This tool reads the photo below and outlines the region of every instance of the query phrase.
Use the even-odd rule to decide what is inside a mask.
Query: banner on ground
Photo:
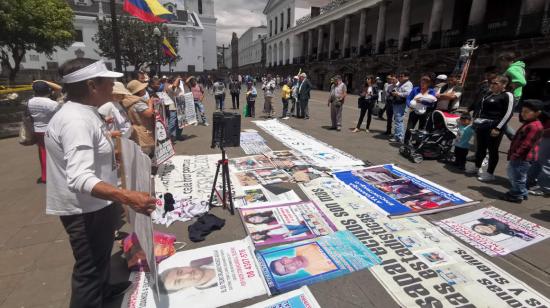
[[[348,231],[340,231],[314,239],[265,249],[256,252],[257,259],[269,289],[270,294],[276,294],[292,290],[302,286],[331,279],[370,267],[379,263],[380,259]]]
[[[156,195],[157,199],[156,208],[151,214],[151,218],[154,223],[164,225],[167,227],[177,221],[185,222],[202,215],[209,211],[209,206],[208,200],[204,200],[186,197],[180,193],[160,193]]]
[[[159,113],[156,113],[155,120],[155,156],[154,165],[158,166],[166,161],[176,154],[173,147],[172,142],[166,128],[164,121],[161,117]]]
[[[245,186],[249,186],[264,185],[273,184],[285,182],[290,182],[291,176],[283,170],[276,168],[267,168],[263,169],[259,169],[237,172],[232,173],[232,176],[237,180],[232,182],[236,185],[239,186],[239,190],[243,190]]]
[[[260,207],[286,203],[292,203],[301,201],[300,197],[292,190],[276,194],[272,192],[268,189],[261,185],[251,186],[243,188],[242,192],[243,196],[234,200],[234,204],[236,208],[243,208]]]
[[[146,308],[153,307],[161,308],[168,307],[179,307],[183,305],[187,307],[200,308],[218,307],[246,299],[265,294],[266,288],[256,264],[250,243],[245,239],[176,253],[159,264],[159,270],[161,290],[159,299],[155,301],[148,286],[147,276],[142,273],[134,273],[132,279],[137,282],[132,290],[126,294],[123,307],[133,308],[142,307]]]
[[[489,255],[493,256],[504,255],[517,250],[537,243],[550,237],[550,230],[517,216],[494,207],[489,207],[440,221],[435,223],[452,234]]]
[[[411,217],[391,219],[374,208],[339,181],[329,178],[321,178],[299,185],[312,201],[316,203],[335,225],[340,230],[347,230],[381,259],[381,265],[369,269],[400,306],[405,307],[548,307],[550,302],[547,298],[450,236],[446,235],[422,217]]]
[[[307,157],[310,162],[316,166],[334,169],[338,168],[365,165],[362,161],[321,141],[288,126],[275,119],[263,121],[254,121],[255,124],[281,142],[290,149],[294,150]]]
[[[332,233],[336,228],[320,210],[316,205],[311,202],[298,202],[300,203],[287,204],[241,209],[239,211],[246,230],[253,242],[256,246],[276,244],[314,238]]]
[[[246,154],[261,154],[266,153],[272,151],[266,144],[264,139],[259,135],[257,131],[242,131],[240,137],[240,146]]]
[[[305,166],[310,165],[306,162],[306,158],[301,156],[295,152],[290,150],[283,150],[281,151],[274,151],[266,153],[265,154],[271,161],[274,165],[280,168],[286,169],[290,169],[296,166]]]
[[[304,286],[299,289],[282,294],[275,297],[247,307],[245,308],[322,308],[320,306],[307,286]]]
[[[333,175],[345,184],[353,189],[370,203],[376,206],[386,213],[391,217],[419,215],[447,210],[475,204],[476,202],[460,194],[447,189],[412,173],[406,171],[393,165],[380,165],[349,171],[344,171],[334,172]]]
[[[256,155],[252,156],[248,156],[231,159],[229,161],[229,165],[233,172],[235,172],[251,170],[267,168],[273,168],[275,167],[272,163],[269,158],[263,155]]]

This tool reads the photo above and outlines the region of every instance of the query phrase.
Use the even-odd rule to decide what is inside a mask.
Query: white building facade
[[[253,27],[249,28],[246,32],[242,34],[238,41],[238,47],[239,67],[250,65],[259,64],[262,60],[262,39],[265,39],[267,32],[267,26],[260,26],[258,27]]]
[[[161,71],[166,72],[170,71],[179,72],[199,72],[217,69],[216,40],[216,19],[214,15],[214,7],[213,0],[159,0],[167,9],[175,13],[177,17],[169,23],[165,24],[169,30],[176,31],[178,43],[178,54],[181,58],[178,62],[169,66],[162,66]],[[96,18],[109,17],[110,11],[109,0],[94,1],[90,0],[66,0],[74,11],[74,26],[76,33],[74,43],[65,50],[59,49],[49,57],[34,51],[28,51],[21,65],[23,70],[53,70],[69,59],[77,57],[84,57],[99,59],[98,46],[92,39],[98,30]],[[123,0],[116,0],[118,15],[122,10]],[[108,65],[114,67],[114,59],[106,59]],[[130,72],[134,69],[131,65],[125,68]]]

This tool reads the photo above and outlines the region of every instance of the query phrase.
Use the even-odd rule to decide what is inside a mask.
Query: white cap
[[[444,81],[446,81],[448,77],[446,76],[448,75],[442,74],[441,74],[437,76],[436,79]]]
[[[114,78],[118,78],[123,76],[124,74],[108,70],[102,59],[98,61],[83,68],[63,76],[61,81],[64,83],[75,83],[86,80],[98,77]]]

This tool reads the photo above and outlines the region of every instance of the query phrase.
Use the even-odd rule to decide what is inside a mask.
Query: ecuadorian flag
[[[166,22],[175,16],[157,1],[159,0],[125,0],[123,7],[125,11],[134,16],[145,22],[155,23]]]
[[[166,37],[165,37],[162,42],[162,47],[165,55],[168,57],[173,59],[177,57],[176,51],[175,50]]]

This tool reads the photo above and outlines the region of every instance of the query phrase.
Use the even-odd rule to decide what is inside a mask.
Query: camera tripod
[[[222,159],[218,160],[216,170],[214,181],[212,187],[211,193],[209,201],[209,208],[212,208],[212,202],[215,194],[222,203],[222,207],[225,209],[229,207],[230,214],[234,216],[234,207],[230,176],[229,173],[228,161],[224,147],[220,146],[222,153]],[[220,194],[216,186],[218,178],[220,171],[221,166],[222,188],[222,194]]]

